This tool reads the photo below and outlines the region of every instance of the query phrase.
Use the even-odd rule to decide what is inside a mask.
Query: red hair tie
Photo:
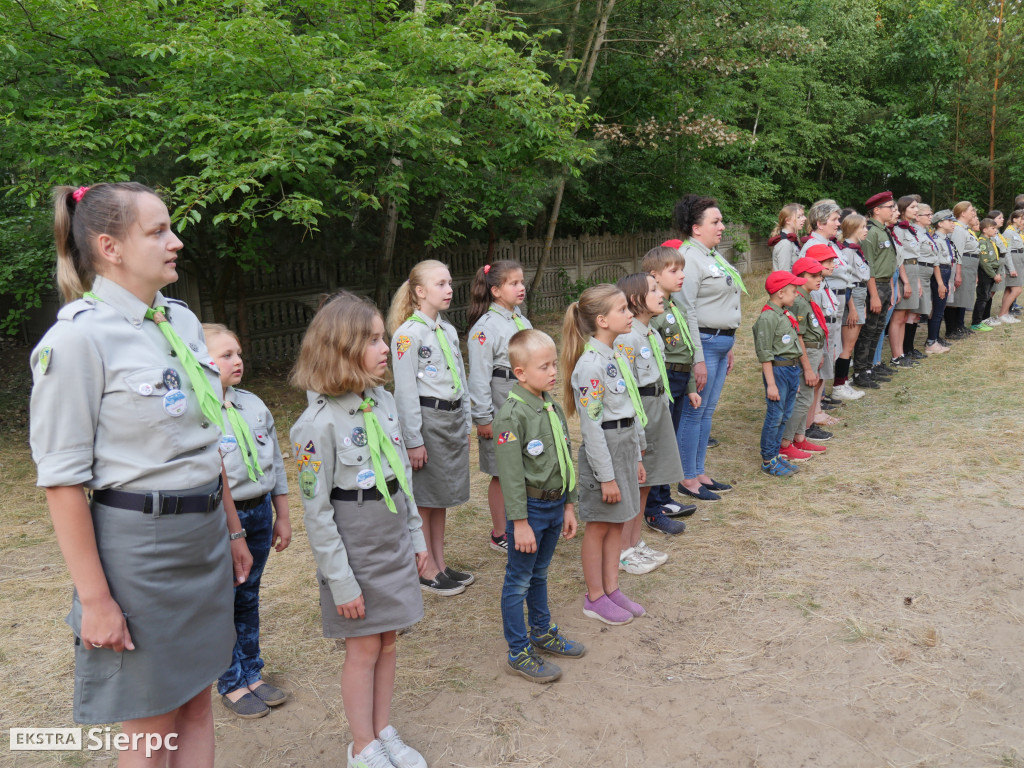
[[[491,270],[491,266],[492,265],[488,264],[483,267],[483,271],[485,275],[489,274],[490,268]]]
[[[73,192],[72,191],[72,196],[76,203],[79,203],[86,193],[90,188],[89,186],[82,186]]]

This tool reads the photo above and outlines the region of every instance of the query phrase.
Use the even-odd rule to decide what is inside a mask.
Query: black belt
[[[853,282],[850,286],[850,288],[857,288],[866,287],[868,283],[864,282]]]
[[[420,405],[426,407],[444,411],[455,411],[461,408],[462,402],[461,398],[455,401],[449,401],[431,397],[421,397],[419,399]]]
[[[561,489],[556,489],[546,490],[535,488],[530,486],[526,486],[526,494],[528,497],[543,501],[555,501],[561,499],[564,493]]]
[[[799,359],[791,359],[781,360],[777,358],[772,361],[772,365],[775,367],[784,367],[793,366],[798,365]]]
[[[689,364],[667,363],[666,364],[666,370],[669,371],[679,373],[689,373],[693,365]]]
[[[972,258],[977,259],[979,258],[979,254],[971,253],[965,253],[961,255],[966,258]]]
[[[657,397],[665,393],[664,385],[659,382],[653,385],[641,387],[638,387],[638,392],[640,396]]]
[[[918,262],[918,266],[920,266],[925,267],[930,269],[935,267],[939,265],[935,263],[931,263],[923,262],[919,260]]]
[[[258,507],[263,504],[266,498],[266,495],[262,495],[251,499],[243,500],[235,500],[235,506],[237,511],[249,511]]]
[[[736,329],[718,329],[699,327],[698,328],[699,333],[715,336],[734,336],[736,332]]]
[[[219,508],[223,492],[222,481],[220,478],[215,493],[202,495],[166,495],[161,492],[138,493],[113,489],[101,489],[93,492],[92,499],[97,503],[117,508],[151,514],[155,516],[192,513],[209,513]]]
[[[620,428],[625,428],[632,427],[634,423],[634,418],[631,417],[621,419],[612,421],[604,421],[601,425],[602,429],[607,430],[614,430]]]
[[[516,378],[511,369],[505,368],[494,368],[492,371],[492,378],[499,378],[507,380],[513,380]]]
[[[334,487],[331,491],[330,496],[331,500],[346,501],[361,501],[378,500],[382,498],[380,491],[375,487],[367,489],[346,490]],[[397,479],[393,479],[387,482],[387,489],[390,495],[394,496],[400,488]]]

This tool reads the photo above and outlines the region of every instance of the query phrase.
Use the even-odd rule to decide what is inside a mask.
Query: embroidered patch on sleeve
[[[516,436],[510,431],[506,431],[499,434],[497,441],[497,445],[502,445],[508,442],[512,442],[517,440]]]

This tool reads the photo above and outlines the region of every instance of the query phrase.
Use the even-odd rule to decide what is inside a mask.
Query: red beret
[[[682,246],[683,242],[684,241],[676,239],[672,239],[666,241],[661,244],[664,247],[668,247],[678,249]]]
[[[804,284],[808,281],[804,278],[797,277],[792,273],[784,271],[775,271],[768,276],[765,283],[765,288],[769,294],[773,294],[787,285],[799,286]]]
[[[817,274],[823,271],[819,261],[809,256],[805,256],[797,260],[793,265],[792,272],[795,276],[805,273]]]
[[[818,243],[808,248],[805,254],[805,258],[810,258],[820,262],[836,258],[836,254],[830,246]]]
[[[885,191],[872,196],[865,201],[864,205],[866,210],[869,212],[880,205],[893,201],[893,194],[889,191]]]

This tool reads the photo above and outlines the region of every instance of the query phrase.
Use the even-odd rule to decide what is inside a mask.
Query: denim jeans
[[[691,373],[668,371],[669,387],[674,401],[670,403],[670,409],[674,431],[678,434],[678,429],[683,410],[683,405],[686,399],[687,388]],[[660,508],[672,501],[670,485],[651,486],[644,510],[652,510]]]
[[[260,655],[259,636],[259,592],[261,577],[271,549],[273,528],[273,509],[269,493],[258,507],[250,510],[238,510],[238,517],[247,535],[245,540],[254,561],[247,580],[234,588],[234,619],[236,634],[236,642],[233,649],[231,665],[220,677],[217,684],[218,692],[222,694],[250,685],[261,679],[261,673],[264,663]]]
[[[762,376],[766,391],[766,412],[760,440],[760,451],[763,462],[767,462],[779,455],[783,430],[792,413],[801,379],[801,370],[799,365],[773,367],[775,383],[779,393],[779,401],[774,401],[767,398],[767,380]]]
[[[515,550],[514,521],[507,520],[506,531],[508,539],[508,557],[501,597],[501,609],[504,634],[511,654],[515,655],[528,646],[527,628],[524,619],[523,605],[525,601],[530,627],[536,634],[544,634],[551,625],[547,594],[547,579],[548,569],[562,530],[566,496],[552,502],[527,498],[527,520],[536,540],[536,552],[525,553]]]
[[[943,320],[947,299],[939,297],[939,289],[938,282],[933,277],[931,284],[932,310],[931,316],[928,322],[928,344],[936,342],[939,337],[940,325]],[[939,269],[943,284],[948,288],[950,284],[951,265],[940,265]]]
[[[693,479],[705,473],[705,461],[713,414],[717,406],[724,384],[728,367],[728,353],[732,350],[735,340],[734,336],[702,334],[700,336],[707,371],[707,381],[701,393],[701,405],[694,409],[685,399],[677,432],[685,479]]]

